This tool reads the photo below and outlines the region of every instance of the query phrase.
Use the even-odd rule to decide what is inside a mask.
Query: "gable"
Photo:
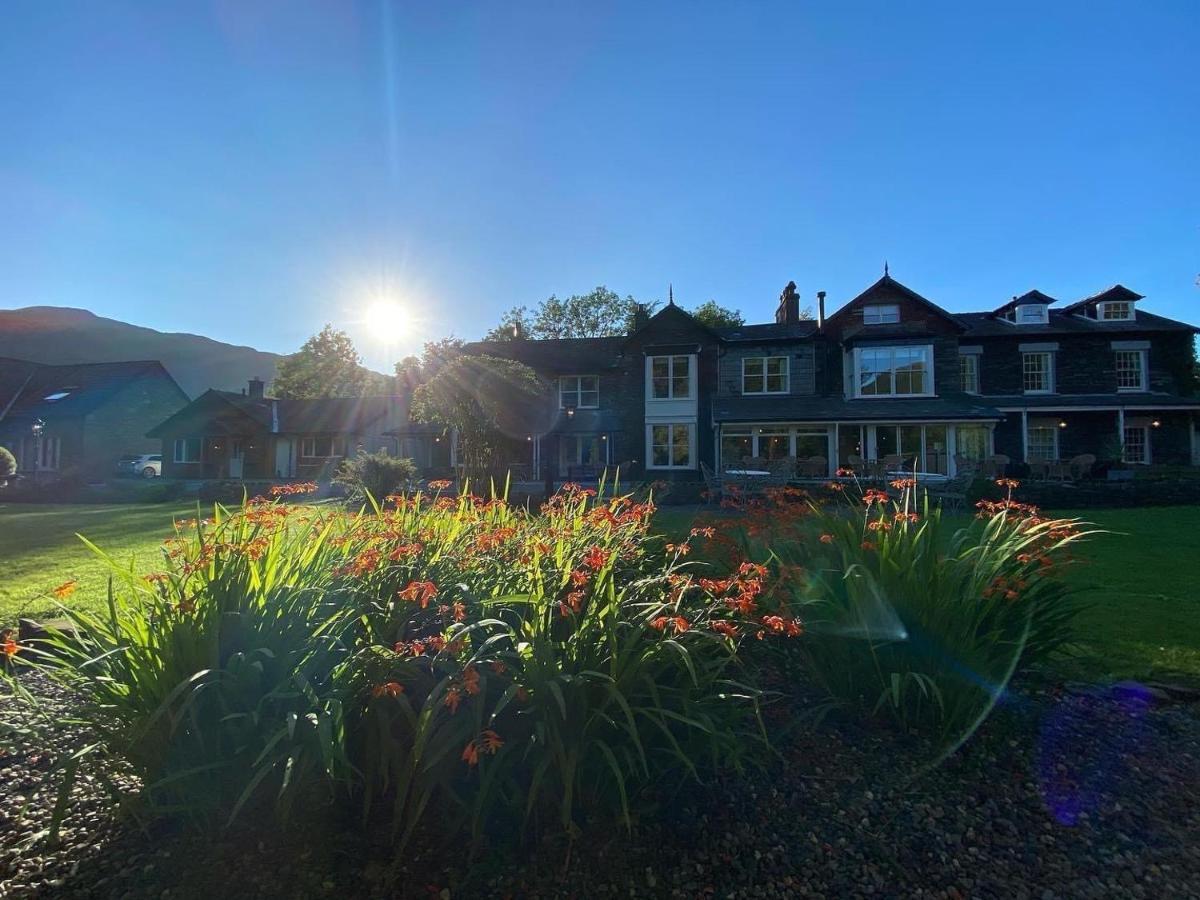
[[[845,338],[866,333],[898,337],[921,334],[957,334],[964,330],[960,322],[950,313],[889,276],[885,274],[882,278],[832,314],[826,321],[826,330],[835,335]],[[899,311],[899,322],[892,324],[869,325],[864,322],[863,309],[872,306],[897,306]]]
[[[721,342],[721,336],[697,320],[690,314],[674,304],[669,304],[654,315],[647,323],[628,338],[628,347],[636,352],[649,347],[672,347],[682,345],[709,344]]]

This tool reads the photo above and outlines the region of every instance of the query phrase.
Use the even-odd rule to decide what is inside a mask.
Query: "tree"
[[[530,368],[516,361],[487,356],[457,356],[447,362],[414,391],[411,416],[418,421],[440,425],[458,432],[459,459],[468,478],[478,481],[490,475],[503,477],[494,464],[503,461],[503,451],[527,446],[525,438],[528,434],[545,432],[550,426],[558,404],[551,391]]]
[[[599,286],[589,293],[562,298],[552,295],[540,303],[532,315],[525,306],[514,307],[504,314],[499,325],[489,331],[484,339],[493,341],[510,340],[521,334],[538,339],[605,337],[627,334],[640,304],[631,296],[623,297],[603,286]]]
[[[484,340],[498,342],[517,340],[527,338],[533,330],[533,322],[529,315],[527,306],[514,306],[502,315],[501,322],[484,336]]]
[[[709,299],[692,311],[692,316],[702,324],[710,328],[736,327],[744,324],[744,317],[739,311],[720,306],[715,300]]]
[[[17,471],[17,462],[14,456],[7,448],[0,446],[0,487],[6,486],[7,481],[15,475]]]
[[[279,364],[272,388],[274,396],[284,399],[297,399],[331,397],[355,397],[391,393],[391,383],[387,377],[367,370],[348,335],[327,323],[320,332],[307,340],[298,352],[285,357]]]

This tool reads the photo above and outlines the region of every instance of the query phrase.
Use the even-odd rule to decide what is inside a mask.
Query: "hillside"
[[[193,334],[163,332],[97,316],[85,310],[61,307],[29,307],[15,310],[0,310],[0,357],[11,357],[53,364],[151,359],[160,360],[188,395],[194,397],[209,388],[236,390],[243,388],[251,377],[259,377],[269,382],[274,376],[279,355],[244,346],[231,345]]]

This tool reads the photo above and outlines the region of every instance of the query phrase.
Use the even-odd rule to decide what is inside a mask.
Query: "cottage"
[[[146,437],[147,429],[188,404],[188,397],[160,363],[152,360],[62,365],[49,365],[17,359],[0,358],[0,442],[15,454],[20,473],[58,475],[71,472],[93,479],[112,475],[123,455],[156,452],[159,443]]]
[[[400,396],[352,398],[284,399],[266,397],[262,380],[252,379],[244,393],[210,390],[147,433],[161,443],[164,476],[187,479],[327,479],[342,460],[360,450],[396,452],[396,440],[390,433],[407,422],[407,401]]]

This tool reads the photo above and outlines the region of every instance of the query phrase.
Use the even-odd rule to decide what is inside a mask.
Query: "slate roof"
[[[1003,418],[988,398],[975,398],[968,395],[951,395],[943,397],[877,400],[811,396],[765,397],[719,397],[713,401],[713,420],[721,422],[811,421],[816,422],[834,421],[981,420]]]
[[[0,358],[0,413],[5,421],[59,420],[84,416],[103,405],[131,383],[143,377],[165,378],[178,389],[182,401],[186,396],[162,365],[154,360],[56,365],[49,365],[8,358]],[[57,394],[64,395],[54,400],[46,399]]]
[[[1105,301],[1122,301],[1135,302],[1145,297],[1120,284],[1115,284],[1105,290],[1070,304],[1063,308],[1064,312],[1073,313],[1089,305]]]
[[[627,337],[602,337],[535,340],[530,339],[498,342],[484,341],[469,343],[463,349],[466,354],[486,355],[523,362],[536,370],[557,373],[572,373],[585,374],[611,368],[617,365]]]
[[[1110,409],[1118,407],[1146,409],[1156,409],[1170,407],[1182,407],[1200,409],[1200,398],[1186,397],[1165,393],[1078,394],[985,396],[979,398],[1001,409],[1023,408],[1052,410],[1075,407],[1092,407]]]
[[[1135,309],[1135,319],[1128,321],[1111,321],[1103,322],[1068,313],[1066,309],[1049,309],[1049,323],[1041,325],[1012,324],[996,318],[991,313],[983,312],[959,313],[954,315],[967,329],[961,340],[967,341],[975,337],[990,337],[1071,334],[1093,334],[1097,335],[1154,332],[1196,332],[1200,330],[1191,325]]]
[[[713,329],[718,336],[727,342],[754,342],[778,340],[801,339],[813,336],[817,330],[816,320],[802,320],[798,323],[790,325],[771,323],[724,327]]]
[[[244,415],[265,432],[286,434],[355,433],[389,413],[398,398],[390,397],[291,399],[256,398],[238,393],[210,390],[148,433],[151,438],[171,434],[178,423],[194,419],[205,406],[213,406],[212,419],[216,420],[218,405],[213,401],[222,401]]]
[[[1035,304],[1050,305],[1058,301],[1038,290],[1033,289],[1020,296],[1015,296],[1009,301],[992,311],[991,316],[999,316],[1018,306]]]

